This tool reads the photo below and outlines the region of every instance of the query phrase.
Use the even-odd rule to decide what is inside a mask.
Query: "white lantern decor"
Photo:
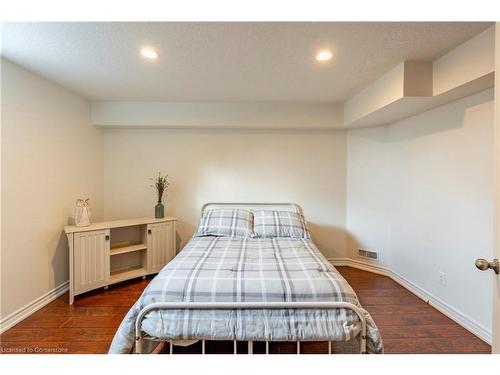
[[[75,225],[78,226],[89,226],[90,224],[90,220],[91,214],[89,204],[89,198],[85,198],[87,199],[77,199],[76,204],[75,213],[74,218],[75,216]]]

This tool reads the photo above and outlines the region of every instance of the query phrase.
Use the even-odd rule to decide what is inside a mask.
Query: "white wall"
[[[66,239],[61,230],[73,213],[76,197],[90,197],[95,220],[102,218],[103,163],[101,131],[89,125],[89,103],[63,88],[7,61],[1,60],[2,85],[1,120],[2,191],[1,314],[2,321],[10,314],[62,284],[68,280],[68,255]]]
[[[494,159],[493,130],[493,90],[488,90],[414,117],[383,127],[348,131],[347,204],[347,229],[349,233],[349,251],[352,258],[359,259],[356,254],[358,247],[380,252],[380,263],[397,273],[481,326],[491,333],[491,276],[477,271],[473,264],[477,257],[492,258],[492,228],[494,183],[493,177]],[[446,273],[446,286],[440,285],[438,270]]]
[[[312,235],[319,248],[329,257],[345,257],[346,242],[345,231],[345,179],[346,157],[344,132],[262,131],[186,130],[155,129],[109,129],[104,131],[104,185],[105,217],[109,219],[152,214],[156,197],[148,179],[160,171],[168,174],[172,183],[166,211],[168,215],[180,217],[179,232],[183,246],[196,229],[202,204],[206,202],[296,202],[301,204],[310,223]]]

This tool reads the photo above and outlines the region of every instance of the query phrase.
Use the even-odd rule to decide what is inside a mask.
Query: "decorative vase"
[[[164,216],[164,206],[160,200],[155,207],[155,218],[163,218]]]

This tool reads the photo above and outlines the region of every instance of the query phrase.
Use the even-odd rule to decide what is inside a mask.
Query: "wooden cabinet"
[[[97,288],[104,287],[118,282],[159,272],[176,254],[175,224],[177,219],[169,217],[160,219],[142,218],[95,223],[85,227],[68,226],[64,228],[68,237],[69,253],[70,285],[70,304],[73,304],[74,296]]]

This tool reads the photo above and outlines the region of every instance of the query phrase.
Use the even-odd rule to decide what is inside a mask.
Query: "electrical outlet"
[[[447,280],[446,279],[446,273],[440,270],[439,272],[438,270],[439,278],[439,282],[441,286],[446,287]]]

